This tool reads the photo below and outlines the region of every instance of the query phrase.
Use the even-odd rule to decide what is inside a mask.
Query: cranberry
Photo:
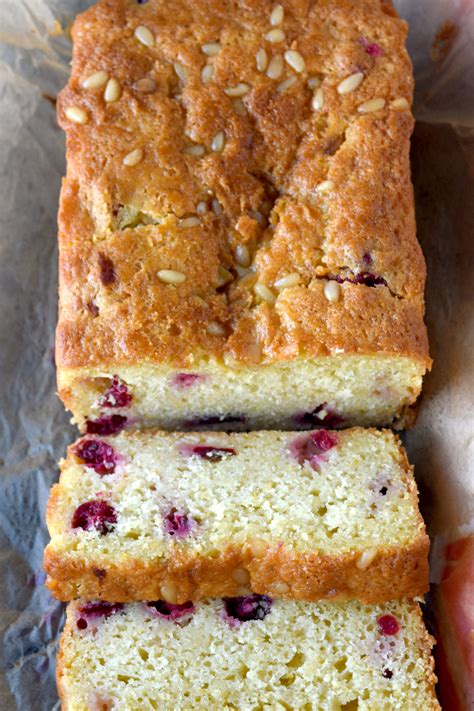
[[[373,260],[372,256],[369,252],[365,252],[362,257],[364,264],[366,264],[368,266],[372,266],[373,264]]]
[[[157,600],[159,601],[148,602],[147,605],[155,611],[159,617],[175,621],[187,615],[193,614],[195,611],[195,607],[191,601],[180,604],[175,604],[169,603],[163,600]]]
[[[128,407],[132,400],[132,396],[128,391],[127,385],[121,381],[117,375],[114,375],[112,383],[99,404],[105,407]]]
[[[89,617],[95,618],[98,617],[108,617],[123,610],[124,606],[122,603],[112,603],[104,601],[99,601],[95,602],[88,602],[82,605],[79,609],[80,613]]]
[[[398,621],[394,616],[390,615],[381,615],[377,620],[378,627],[381,634],[388,636],[395,635],[399,632],[400,627]]]
[[[253,595],[231,598],[224,598],[224,607],[226,616],[232,620],[243,622],[255,620],[263,620],[271,611],[272,599],[265,595],[251,594]]]
[[[87,628],[88,624],[86,619],[83,617],[96,618],[104,617],[106,618],[114,614],[123,610],[124,605],[120,603],[111,603],[104,601],[100,601],[96,602],[92,602],[86,603],[78,608],[79,612],[82,616],[77,620],[77,627],[82,630]]]
[[[237,453],[235,449],[223,447],[216,447],[208,445],[189,445],[188,447],[184,447],[181,451],[189,456],[197,456],[212,462],[218,462],[227,456],[235,456]]]
[[[100,475],[111,474],[115,471],[116,459],[116,455],[112,446],[102,441],[94,439],[84,439],[79,442],[73,450],[76,456],[82,460],[86,465],[92,468]]]
[[[102,500],[90,500],[80,505],[75,511],[73,515],[71,524],[73,529],[78,528],[85,530],[97,530],[101,535],[105,535],[112,531],[117,521],[117,516],[114,507]]]
[[[386,668],[388,669],[384,669],[382,673],[382,676],[387,679],[391,679],[393,677],[393,673],[390,669]]]
[[[172,382],[175,387],[180,388],[187,388],[195,384],[199,381],[204,377],[198,374],[188,373],[177,373],[173,378]]]
[[[357,274],[348,276],[334,275],[330,274],[326,275],[327,279],[336,281],[340,284],[347,282],[355,284],[362,284],[369,287],[374,287],[379,285],[383,285],[387,286],[387,282],[383,277],[367,272],[361,272]]]
[[[103,284],[107,285],[111,284],[115,282],[115,271],[113,263],[110,258],[105,255],[101,252],[99,252],[99,259],[100,277]]]
[[[374,274],[367,272],[362,272],[357,274],[354,279],[348,279],[348,281],[352,281],[353,283],[362,284],[369,287],[375,287],[373,286],[383,285],[387,286],[387,282],[383,277],[374,275]]]
[[[98,316],[99,314],[99,309],[97,305],[92,301],[87,301],[86,306],[89,312],[94,318]]]
[[[370,43],[365,37],[361,37],[359,41],[361,45],[365,48],[366,53],[374,57],[378,57],[383,55],[383,51],[381,47],[376,43]]]
[[[183,511],[179,511],[175,508],[172,508],[164,517],[164,527],[167,534],[177,538],[181,538],[190,534],[192,530],[196,525],[196,521],[190,517]]]
[[[293,418],[298,425],[306,428],[315,427],[319,427],[336,428],[340,427],[344,424],[345,419],[327,406],[325,402],[310,412],[305,412],[297,414]],[[326,413],[323,417],[318,416],[324,409]]]
[[[114,414],[115,415],[101,417],[96,420],[86,420],[86,432],[89,434],[96,434],[106,436],[115,434],[123,430],[127,422],[127,417],[122,415]]]
[[[317,470],[320,462],[325,460],[323,454],[336,446],[338,442],[337,437],[326,430],[322,429],[297,438],[291,443],[289,448],[291,453],[302,466],[305,462],[309,462],[312,467]]]

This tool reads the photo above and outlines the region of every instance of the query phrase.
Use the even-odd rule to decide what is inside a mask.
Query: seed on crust
[[[369,548],[361,553],[356,563],[356,567],[361,570],[366,570],[371,564],[374,560],[377,554],[377,548]]]
[[[265,285],[261,282],[257,282],[254,287],[255,293],[263,300],[271,305],[275,304],[276,298],[275,294]]]
[[[328,180],[321,182],[316,188],[317,192],[327,192],[333,189],[334,185],[333,181],[329,180]]]
[[[277,90],[279,93],[283,93],[297,82],[297,77],[295,76],[291,76],[277,85]]]
[[[214,152],[219,153],[223,151],[225,144],[225,135],[223,131],[219,131],[214,137],[211,143],[211,150]]]
[[[286,63],[291,67],[297,72],[300,73],[305,70],[305,61],[302,55],[298,51],[292,50],[287,50],[284,55]]]
[[[250,254],[248,249],[246,245],[238,244],[235,250],[235,254],[236,260],[238,264],[244,267],[248,267],[250,263]]]
[[[147,94],[155,92],[157,88],[157,84],[152,78],[148,77],[144,77],[137,81],[132,87],[137,91]]]
[[[122,92],[119,82],[114,78],[110,78],[107,83],[104,92],[104,98],[105,102],[109,103],[113,103],[119,100]]]
[[[282,42],[285,38],[285,34],[282,29],[278,28],[270,30],[265,36],[265,39],[271,43],[278,43]]]
[[[164,269],[157,272],[157,275],[160,280],[161,281],[168,284],[178,284],[183,283],[186,279],[186,275],[180,272],[174,270]]]
[[[277,4],[272,10],[270,16],[270,24],[275,27],[281,25],[284,19],[284,8],[281,4]]]
[[[322,87],[318,87],[320,88],[317,88],[313,96],[311,104],[312,108],[312,109],[316,111],[321,109],[323,107],[324,103],[324,95]]]
[[[107,72],[101,70],[92,74],[87,77],[82,81],[81,86],[85,89],[95,89],[99,88],[103,86],[107,83],[109,76]]]
[[[202,145],[198,144],[192,144],[194,145],[187,146],[183,149],[183,153],[193,156],[198,157],[202,157],[205,153],[205,149]]]
[[[124,157],[122,161],[124,165],[129,166],[134,166],[141,162],[144,156],[143,150],[139,148],[133,150]]]
[[[272,593],[276,595],[279,595],[286,594],[290,591],[290,587],[289,586],[286,582],[282,581],[278,582],[277,582],[272,585]]]
[[[220,44],[218,43],[206,43],[201,46],[201,51],[207,56],[212,57],[216,56],[220,52],[222,48]]]
[[[334,303],[338,301],[340,296],[340,286],[337,282],[333,280],[330,280],[325,283],[323,291],[324,295],[328,301]]]
[[[88,115],[86,111],[80,107],[76,106],[71,106],[66,109],[65,114],[68,119],[74,123],[81,124],[86,124],[88,121]]]
[[[209,64],[206,64],[203,68],[201,72],[201,79],[202,83],[206,84],[210,82],[212,78],[214,73],[214,69],[213,65]]]
[[[187,80],[187,71],[185,67],[179,62],[177,62],[177,61],[173,63],[173,67],[176,74],[181,81],[184,82]]]
[[[283,69],[284,65],[283,58],[281,55],[275,55],[271,60],[266,73],[267,77],[271,79],[279,79],[283,73]]]
[[[151,31],[147,27],[140,25],[135,29],[134,34],[135,37],[139,42],[148,47],[152,47],[155,42],[154,37]]]
[[[390,107],[395,110],[400,111],[404,110],[408,110],[410,109],[410,105],[407,99],[403,97],[401,97],[394,100],[390,103]]]
[[[233,97],[240,97],[245,95],[249,92],[250,88],[249,84],[244,83],[240,83],[234,86],[225,88],[224,91],[226,95]]]
[[[357,72],[350,75],[343,80],[338,84],[337,89],[338,93],[342,95],[350,93],[355,90],[359,87],[363,80],[364,76],[361,72]]]
[[[166,584],[160,587],[160,592],[162,597],[166,602],[174,604],[177,602],[178,597],[178,593],[177,589],[174,585],[170,584]]]
[[[199,225],[200,225],[200,221],[198,217],[194,216],[190,216],[180,220],[179,225],[180,227],[185,228],[195,227]]]
[[[274,286],[279,290],[287,288],[298,285],[302,279],[298,273],[292,273],[275,281]]]
[[[358,113],[372,113],[383,109],[386,103],[385,98],[379,97],[367,101],[358,106]]]

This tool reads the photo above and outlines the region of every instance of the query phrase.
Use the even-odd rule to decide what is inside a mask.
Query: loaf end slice
[[[307,426],[406,426],[430,361],[423,315],[425,264],[416,236],[409,156],[413,76],[404,44],[407,28],[390,7],[378,0],[309,2],[285,1],[280,25],[270,24],[271,5],[265,0],[234,1],[174,0],[172,13],[167,0],[139,3],[125,0],[103,0],[75,20],[72,74],[58,101],[59,122],[67,134],[67,169],[59,211],[60,299],[56,355],[59,394],[81,428],[105,432],[127,424],[166,428],[295,429]],[[130,397],[114,397],[114,379]]]

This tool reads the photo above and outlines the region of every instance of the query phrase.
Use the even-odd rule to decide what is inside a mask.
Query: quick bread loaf
[[[88,711],[98,709],[181,711],[214,709],[248,711],[259,709],[293,709],[315,711],[359,709],[363,711],[389,709],[434,711],[440,708],[434,692],[435,679],[430,651],[433,642],[425,630],[418,605],[406,601],[366,607],[358,603],[334,604],[273,600],[256,595],[249,598],[213,600],[179,606],[159,602],[137,603],[128,605],[80,602],[69,605],[58,661],[58,686],[64,711]]]
[[[430,639],[416,601],[428,588],[428,538],[418,507],[418,494],[412,471],[398,437],[386,428],[411,424],[423,377],[430,366],[424,316],[425,264],[416,238],[409,161],[413,77],[404,45],[407,29],[387,0],[177,0],[101,0],[74,21],[72,74],[58,101],[59,122],[67,134],[67,174],[62,185],[59,219],[60,279],[56,357],[59,394],[82,433],[62,461],[60,481],[52,489],[46,518],[51,537],[44,559],[48,587],[56,598],[70,602],[58,657],[57,680],[63,711],[315,710],[437,709]]]
[[[59,394],[79,425],[90,432],[108,434],[127,426],[157,425],[167,429],[222,427],[228,429],[407,424],[430,362],[423,316],[424,262],[416,237],[409,163],[413,78],[404,43],[407,28],[386,0],[286,0],[275,16],[269,0],[186,0],[139,2],[132,0],[103,0],[76,19],[73,30],[74,48],[71,78],[58,100],[59,121],[67,134],[67,176],[63,183],[60,212],[60,308],[56,354]]]
[[[368,603],[421,595],[428,589],[428,538],[418,509],[416,485],[405,454],[393,432],[358,429],[340,431],[224,433],[201,433],[125,432],[110,438],[85,437],[69,448],[59,483],[52,489],[47,519],[52,539],[45,552],[45,566],[51,591],[62,600],[99,598],[119,602],[162,598],[174,604],[201,598],[256,593],[296,599],[358,599]]]

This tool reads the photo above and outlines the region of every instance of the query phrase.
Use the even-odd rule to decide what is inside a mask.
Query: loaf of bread
[[[60,242],[60,310],[56,353],[59,394],[81,428],[106,435],[129,424],[173,429],[218,427],[232,429],[406,424],[430,362],[423,319],[424,261],[416,239],[409,159],[411,126],[412,72],[404,44],[407,29],[387,0],[285,0],[278,7],[268,0],[179,0],[172,1],[103,0],[76,19],[73,30],[74,51],[71,77],[58,102],[60,124],[67,133],[67,176],[63,183],[59,220]]]
[[[162,598],[175,604],[204,597],[233,596],[253,592],[296,599],[358,599],[368,603],[424,594],[428,586],[428,539],[418,508],[416,486],[405,454],[392,431],[350,429],[341,431],[224,433],[200,433],[126,432],[104,439],[86,436],[70,448],[67,460],[63,462],[60,482],[53,488],[48,508],[48,525],[52,539],[46,550],[45,563],[51,591],[61,600],[98,598],[118,602]]]
[[[143,711],[156,708],[161,711],[218,710],[289,709],[311,711],[343,710],[377,711],[397,709],[403,711],[440,709],[434,690],[433,662],[430,653],[432,642],[424,627],[418,605],[406,602],[389,603],[383,606],[366,607],[358,603],[333,604],[275,600],[254,594],[247,598],[230,598],[177,605],[160,602],[136,603],[126,605],[106,603],[71,603],[68,608],[67,621],[60,645],[57,676],[63,711]]]

